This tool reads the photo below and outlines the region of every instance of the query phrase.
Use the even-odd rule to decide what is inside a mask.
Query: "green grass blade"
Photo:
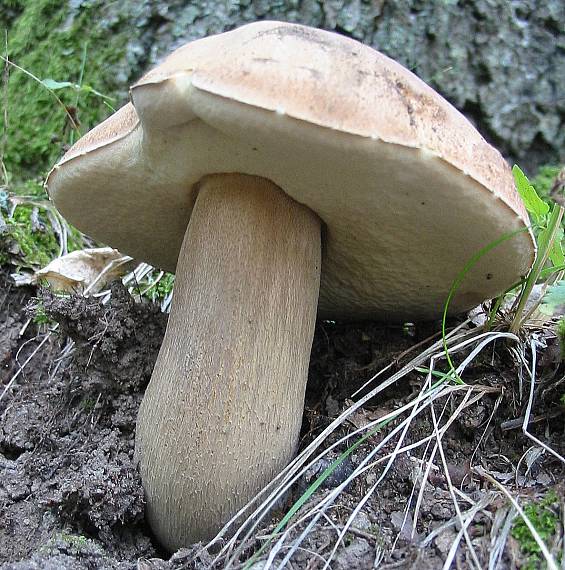
[[[529,230],[525,227],[510,233],[505,234],[499,238],[489,243],[470,258],[454,280],[450,288],[444,307],[442,318],[442,337],[443,347],[450,370],[456,383],[463,384],[463,380],[457,374],[449,353],[447,342],[447,336],[446,325],[449,307],[454,296],[469,272],[478,262],[484,256],[492,250],[521,233]]]
[[[522,317],[525,306],[535,284],[539,278],[542,271],[549,257],[550,251],[556,238],[559,234],[564,211],[563,207],[555,204],[550,215],[547,227],[542,230],[538,237],[538,250],[536,258],[532,267],[526,279],[526,284],[519,301],[513,321],[510,328],[510,332],[516,333],[522,324]]]
[[[378,424],[355,442],[348,448],[326,468],[306,490],[293,505],[277,525],[261,548],[245,563],[244,570],[248,570],[254,563],[265,551],[272,542],[278,533],[282,531],[291,519],[322,484],[348,456],[352,454],[359,446],[393,420],[396,417],[392,417]]]
[[[523,201],[528,212],[538,221],[549,213],[549,205],[542,200],[538,195],[535,189],[531,184],[526,176],[520,168],[516,165],[513,165],[512,171],[516,185],[517,190]]]

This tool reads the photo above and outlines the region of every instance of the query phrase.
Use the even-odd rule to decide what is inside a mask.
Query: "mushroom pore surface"
[[[308,209],[295,202],[270,181],[254,176],[226,174],[209,176],[202,181],[181,250],[177,270],[172,308],[166,333],[151,380],[141,405],[137,425],[136,444],[146,496],[146,515],[159,541],[171,551],[200,540],[211,539],[228,519],[281,470],[293,456],[299,434],[319,290],[321,255],[320,219]]]

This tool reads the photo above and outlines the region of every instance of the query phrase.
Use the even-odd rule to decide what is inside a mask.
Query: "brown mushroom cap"
[[[529,223],[506,162],[458,111],[409,71],[387,57],[351,39],[323,31],[280,22],[261,22],[187,44],[176,51],[132,87],[132,101],[80,140],[53,169],[48,178],[49,194],[65,217],[93,237],[169,271],[174,271],[200,180],[207,174],[237,172],[267,177],[297,201],[311,208],[325,223],[324,248],[319,307],[320,316],[331,318],[373,318],[392,320],[435,317],[441,311],[452,282],[467,260],[490,242]],[[534,257],[534,241],[526,230],[488,253],[466,277],[451,309],[463,311],[499,293],[526,273]]]

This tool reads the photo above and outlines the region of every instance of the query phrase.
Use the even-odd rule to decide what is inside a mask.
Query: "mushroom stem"
[[[212,175],[203,179],[179,256],[172,308],[165,337],[138,415],[136,445],[147,502],[146,515],[158,540],[171,551],[197,541],[211,539],[229,519],[291,460],[296,448],[300,428],[319,290],[321,247],[320,220],[312,211],[292,200],[277,186],[264,178],[235,174]]]

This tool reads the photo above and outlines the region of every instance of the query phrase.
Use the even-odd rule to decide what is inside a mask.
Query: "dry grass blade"
[[[250,514],[216,556],[214,565],[229,558],[226,568],[231,567],[235,562],[249,541],[253,539],[254,531],[279,499],[301,475],[309,467],[322,457],[337,444],[328,449],[305,465],[307,460],[332,432],[357,410],[373,397],[412,371],[436,353],[436,358],[443,358],[443,340],[437,342],[415,358],[387,380],[371,391],[345,411],[335,420],[264,489],[251,501],[232,517],[220,532],[204,549],[208,549],[221,540],[222,536],[228,533],[230,528],[263,496],[270,491],[270,494],[256,510]],[[462,325],[449,333],[446,340],[450,345],[456,342],[467,340],[471,341],[478,334],[474,331],[460,332]],[[349,439],[358,432],[354,432],[343,439]],[[461,350],[467,345],[460,342]],[[382,371],[373,377],[373,379],[380,375]],[[382,417],[380,422],[389,418]]]
[[[442,443],[442,438],[439,431],[437,418],[433,406],[431,408],[431,414],[437,441],[437,446],[441,459],[449,491],[457,514],[457,518],[460,526],[460,530],[450,549],[444,564],[444,569],[446,570],[450,568],[460,541],[462,536],[464,537],[473,562],[476,568],[480,570],[481,566],[468,533],[467,528],[472,520],[472,516],[464,521],[459,507],[459,503],[455,494],[453,485],[446,460]],[[470,392],[467,392],[463,401],[460,407],[464,405],[470,396]]]
[[[559,570],[558,565],[554,558],[549,551],[546,544],[540,536],[537,530],[525,513],[517,501],[508,490],[481,467],[475,467],[474,471],[479,475],[501,491],[506,497],[523,520],[541,551],[547,564],[548,570]]]
[[[496,495],[491,492],[486,495],[476,502],[471,501],[469,497],[465,496],[463,497],[465,501],[471,504],[471,507],[465,511],[461,511],[461,515],[463,519],[467,519],[469,516],[474,517],[479,512],[487,508],[493,501]],[[450,528],[457,528],[460,523],[459,517],[458,515],[437,527],[424,538],[420,543],[421,547],[429,547],[435,538],[436,538],[446,530]],[[459,494],[458,490],[455,491]]]
[[[423,390],[418,399],[413,402],[412,411],[409,417],[404,420],[373,449],[350,476],[327,496],[319,502],[311,512],[313,518],[309,524],[294,542],[291,548],[277,567],[284,568],[297,548],[312,530],[326,508],[330,506],[344,489],[356,478],[370,468],[386,460],[387,464],[376,482],[369,490],[351,515],[335,543],[334,548],[328,560],[330,563],[349,526],[364,504],[384,479],[392,463],[400,454],[426,443],[433,435],[408,446],[400,447],[415,416],[432,406],[433,402],[455,392],[464,391],[468,394],[461,405],[461,409],[474,403],[474,401],[468,402],[469,395],[476,387],[457,386],[437,386],[432,394]],[[395,437],[400,432],[400,438],[394,451],[385,457],[377,460],[373,463],[368,463],[387,443]],[[283,548],[285,540],[290,534],[290,529],[286,530],[273,547],[265,564],[265,568],[271,567],[278,552]],[[445,433],[455,419],[457,414],[453,414],[441,429],[441,434]],[[418,403],[423,401],[422,405],[417,407]]]
[[[419,398],[409,405],[412,410],[408,418],[405,419],[380,441],[359,464],[350,476],[349,476],[318,503],[318,507],[328,508],[349,484],[362,473],[375,455],[385,447],[387,443],[399,435],[399,441],[403,441],[407,431],[414,417],[421,413],[429,406],[430,402],[426,401],[420,407],[416,407],[420,400]],[[311,521],[294,542],[291,548],[280,563],[278,568],[284,568],[289,561],[296,548],[300,545],[312,530],[322,515],[323,509],[319,513],[312,517]],[[269,568],[272,564],[276,555],[283,545],[289,533],[285,533],[277,542],[271,551],[266,563],[265,568]],[[383,480],[392,462],[398,455],[397,449],[390,457],[384,470],[373,487],[376,488],[379,483]],[[438,387],[434,397],[436,397],[441,388]]]
[[[524,435],[533,441],[542,448],[565,464],[565,458],[549,446],[540,440],[528,431],[532,410],[534,400],[537,352],[538,341],[532,336],[530,343],[532,358],[531,367],[528,372],[530,376],[530,388],[528,401],[523,423],[522,426],[522,431]]]
[[[390,456],[384,469],[376,481],[358,503],[350,516],[346,522],[336,541],[325,566],[323,570],[327,569],[331,560],[335,555],[339,546],[342,542],[353,521],[366,503],[386,476],[390,468],[400,452],[408,430],[416,413],[417,409],[416,404],[412,409],[410,415],[405,421],[404,426],[396,444],[394,451]],[[425,385],[426,389],[421,391],[416,401],[426,398],[429,386]]]
[[[203,550],[208,549],[218,543],[252,506],[268,493],[270,493],[260,506],[254,510],[235,532],[215,557],[214,564],[226,559],[234,560],[240,555],[248,541],[252,538],[255,530],[278,500],[300,476],[300,472],[306,469],[327,453],[328,449],[305,465],[308,460],[332,432],[372,398],[411,372],[443,348],[443,341],[439,340],[378,386],[372,390],[346,410],[318,435],[312,443],[308,446],[264,489],[230,519],[214,539],[204,546]],[[476,336],[476,331],[461,331],[463,324],[448,334],[446,339],[449,345]],[[368,384],[380,375],[382,371],[374,375]]]
[[[446,459],[442,446],[442,438],[463,409],[474,405],[486,393],[501,391],[498,389],[484,386],[450,385],[441,382],[433,384],[434,370],[438,361],[444,360],[443,341],[438,341],[345,411],[327,428],[260,494],[234,517],[208,547],[218,541],[253,504],[266,497],[251,513],[217,555],[214,562],[226,569],[238,567],[244,549],[249,547],[258,527],[273,507],[305,471],[331,451],[375,429],[394,418],[398,422],[363,459],[349,476],[294,521],[285,527],[279,525],[269,537],[268,542],[273,541],[261,568],[285,568],[317,524],[325,521],[331,527],[326,514],[338,497],[351,482],[370,469],[383,464],[380,476],[359,501],[344,524],[340,527],[331,551],[324,564],[323,569],[329,568],[353,521],[386,476],[392,464],[401,454],[425,445],[424,457],[429,456],[422,464],[425,468],[412,526],[415,528],[424,488],[436,455],[440,456],[445,477],[456,513],[455,520],[460,530],[448,554],[448,560],[453,562],[460,540],[465,539],[468,554],[474,567],[480,568],[480,562],[467,530],[474,517],[488,502],[482,500],[475,504],[455,488],[450,478]],[[428,359],[430,363],[425,383],[416,398],[401,408],[368,423],[343,437],[313,457],[315,452],[333,431],[371,398],[410,372],[416,370]],[[454,371],[460,376],[486,347],[498,340],[509,340],[520,346],[520,339],[515,334],[495,331],[485,332],[477,329],[471,332],[453,332],[447,342],[451,356],[463,351],[468,352]],[[435,432],[408,445],[404,443],[412,420],[426,409],[430,408]],[[458,392],[463,392],[463,398],[447,418],[443,418],[450,398]],[[394,450],[385,457],[376,457],[391,441],[395,441]],[[432,404],[446,398],[441,416],[437,416]],[[463,511],[459,504],[460,499],[469,502],[472,506]],[[248,568],[258,560],[257,553],[243,567]],[[296,534],[302,524],[306,525],[288,545],[291,536]],[[435,440],[433,448],[428,452],[428,446]],[[261,553],[269,544],[264,544]],[[443,381],[450,380],[448,374]],[[408,414],[406,418],[400,419],[404,414]],[[374,378],[384,372],[380,371]]]
[[[516,511],[511,507],[501,508],[496,510],[493,524],[490,531],[491,539],[491,547],[489,559],[489,570],[496,570],[499,566],[503,556],[504,552],[512,527]]]

